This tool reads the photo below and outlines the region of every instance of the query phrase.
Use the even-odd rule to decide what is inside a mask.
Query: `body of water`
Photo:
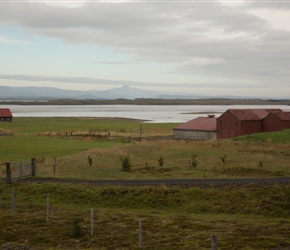
[[[200,116],[206,116],[209,114],[213,114],[217,117],[219,116],[228,109],[233,108],[237,109],[240,108],[253,108],[257,109],[266,108],[279,108],[290,113],[290,106],[284,105],[0,105],[0,108],[9,108],[11,111],[14,117],[85,117],[126,118],[146,120],[147,122],[158,123],[182,123]]]

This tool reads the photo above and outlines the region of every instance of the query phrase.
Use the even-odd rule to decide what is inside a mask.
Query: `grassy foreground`
[[[192,188],[184,189],[176,187],[133,187],[129,188],[117,187],[100,187],[54,184],[37,184],[29,185],[17,184],[10,186],[0,185],[1,198],[0,207],[1,226],[0,243],[21,244],[39,249],[138,249],[138,221],[142,218],[143,249],[210,249],[210,236],[214,234],[218,239],[219,249],[273,249],[279,246],[289,246],[290,220],[290,186],[218,188],[218,189],[210,188],[206,189]],[[13,188],[16,192],[16,206],[15,213],[11,213],[11,193]],[[94,208],[94,233],[91,237],[90,214],[91,208]],[[47,223],[47,197],[48,193],[50,202]]]
[[[142,218],[143,228],[143,249],[210,249],[210,235],[215,234],[218,239],[219,249],[275,249],[290,246],[290,185],[257,187],[253,186],[208,188],[207,189],[170,187],[163,186],[153,187],[96,187],[84,185],[60,184],[24,184],[16,183],[9,185],[1,183],[0,188],[0,247],[10,242],[11,246],[30,246],[34,249],[138,249],[138,220]],[[71,178],[84,179],[136,179],[171,178],[269,177],[290,176],[290,130],[267,134],[265,133],[221,141],[189,141],[172,139],[172,128],[177,124],[148,124],[137,121],[117,119],[38,118],[19,118],[10,123],[0,123],[0,162],[10,161],[17,162],[36,157],[38,162],[36,173],[37,177]],[[131,172],[121,171],[120,157],[130,157]],[[90,209],[94,207],[94,235],[90,236]],[[16,192],[16,213],[11,212],[11,195],[13,188]],[[47,194],[50,200],[48,222],[46,221],[47,205]],[[55,157],[57,161],[56,174],[51,170]],[[191,165],[196,154],[197,166]],[[0,176],[4,177],[4,164]],[[92,165],[88,161],[88,155],[92,160]],[[160,156],[164,164],[160,167]]]

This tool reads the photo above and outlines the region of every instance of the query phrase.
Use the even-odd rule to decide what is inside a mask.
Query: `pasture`
[[[210,249],[210,237],[213,233],[217,236],[219,249],[282,249],[290,246],[290,190],[288,185],[268,186],[251,186],[209,187],[205,189],[160,186],[152,187],[126,187],[110,186],[96,187],[87,185],[67,184],[30,184],[14,183],[10,185],[1,183],[0,188],[0,243],[17,247],[20,244],[38,249],[138,249],[138,219],[143,218],[143,249]],[[141,121],[121,119],[36,118],[15,118],[13,123],[0,123],[0,162],[29,160],[32,156],[37,158],[36,178],[115,179],[209,178],[258,177],[289,176],[290,148],[290,139],[289,130],[275,133],[253,135],[222,141],[202,141],[172,140],[172,128],[177,124],[148,124]],[[130,157],[131,170],[127,172],[121,170],[121,157]],[[95,208],[94,223],[94,235],[90,236],[90,208]],[[16,190],[16,212],[11,214],[11,191]],[[47,204],[45,199],[49,193],[50,199],[49,222],[46,221]],[[55,175],[52,170],[55,157],[57,162]],[[92,160],[90,165],[88,161],[89,155]],[[160,156],[164,165],[160,166]],[[196,166],[191,164],[196,158]]]
[[[86,179],[139,179],[166,178],[210,178],[233,177],[260,177],[289,176],[290,148],[290,134],[289,130],[273,133],[266,133],[220,141],[200,141],[174,140],[172,128],[177,124],[158,124],[144,123],[140,121],[121,119],[36,118],[17,118],[11,123],[0,123],[2,131],[6,131],[9,135],[0,137],[0,162],[10,161],[14,162],[28,160],[33,157],[37,158],[38,163],[37,170],[37,177],[81,178]],[[130,157],[131,170],[129,173],[121,171],[121,159],[125,157]],[[52,168],[56,157],[57,169],[55,176]],[[196,166],[191,165],[195,156]],[[91,164],[88,163],[88,155],[92,160]],[[163,165],[158,161],[161,157]]]

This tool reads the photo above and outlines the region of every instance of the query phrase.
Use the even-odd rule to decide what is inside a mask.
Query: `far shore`
[[[154,99],[138,98],[133,100],[126,99],[106,100],[88,99],[84,100],[72,99],[64,99],[42,100],[0,100],[0,105],[8,105],[6,104],[15,105],[290,105],[290,99],[262,99],[256,98],[242,99],[220,98],[196,99]]]

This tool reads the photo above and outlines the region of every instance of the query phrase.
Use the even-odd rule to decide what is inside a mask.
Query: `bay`
[[[67,117],[112,118],[122,118],[139,119],[151,123],[182,123],[200,116],[206,116],[210,114],[214,114],[217,117],[227,110],[232,108],[239,109],[259,109],[264,108],[268,109],[273,108],[279,108],[290,113],[290,106],[284,105],[0,105],[0,108],[9,108],[11,111],[14,117]]]

